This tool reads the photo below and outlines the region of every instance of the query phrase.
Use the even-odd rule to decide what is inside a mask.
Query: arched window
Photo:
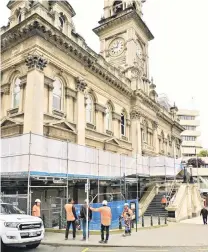
[[[126,117],[124,113],[121,113],[121,135],[125,136],[126,132]]]
[[[53,84],[54,89],[53,90],[53,109],[55,109],[61,111],[62,107],[62,100],[63,86],[61,82],[58,78],[55,78],[55,80]]]
[[[143,136],[143,142],[148,143],[148,128],[147,123],[148,122],[144,121],[144,125]]]
[[[93,97],[92,99],[91,95],[87,95],[86,104],[86,122],[89,123],[93,124],[94,120],[94,110]]]
[[[12,106],[13,108],[17,108],[19,107],[20,97],[20,85],[21,81],[18,77],[14,79],[14,82],[12,96]]]
[[[106,130],[112,131],[112,109],[110,105],[107,105],[106,112],[105,122],[106,124]]]

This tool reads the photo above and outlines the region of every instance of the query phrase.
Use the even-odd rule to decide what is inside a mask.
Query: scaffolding
[[[121,181],[126,178],[134,178],[138,181],[139,177],[161,177],[174,179],[181,169],[181,160],[163,156],[153,157],[147,157],[136,155],[133,157],[119,154],[79,145],[65,141],[57,140],[30,133],[15,137],[5,138],[1,140],[1,176],[6,177],[25,177],[27,180],[27,213],[31,213],[31,191],[33,187],[38,187],[31,185],[31,178],[42,181],[49,178],[53,181],[53,185],[49,186],[37,186],[45,188],[64,188],[67,200],[69,194],[68,190],[70,181],[77,179],[85,181],[88,179],[97,181],[99,195],[100,181]],[[138,190],[138,182],[137,184],[137,192]]]

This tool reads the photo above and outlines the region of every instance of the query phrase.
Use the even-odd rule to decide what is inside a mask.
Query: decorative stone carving
[[[121,121],[121,115],[116,113],[117,112],[113,112],[112,114],[112,118],[113,120],[117,120]]]
[[[11,87],[10,83],[8,83],[1,86],[1,93],[5,95],[9,95],[10,93],[10,85]]]
[[[103,113],[106,113],[106,107],[100,104],[96,103],[95,104],[95,111],[99,111]]]
[[[73,97],[75,100],[77,97],[77,91],[74,90],[68,87],[66,87],[65,90],[65,96],[68,97]]]
[[[14,108],[7,110],[7,116],[14,115],[12,114],[17,114],[19,110],[18,106],[17,108]]]
[[[130,119],[126,119],[127,126],[130,126],[131,124],[131,120]]]
[[[152,121],[152,126],[153,130],[156,130],[158,127],[158,122],[154,121]]]
[[[20,84],[20,88],[23,89],[25,86],[27,82],[27,77],[25,74],[24,76],[20,76],[19,79],[21,80]]]
[[[26,62],[26,66],[28,66],[28,69],[36,69],[34,68],[41,70],[42,72],[47,65],[48,61],[41,56],[35,53],[31,55],[28,55],[28,56],[25,61]]]
[[[141,117],[141,113],[139,111],[135,110],[133,110],[132,112],[131,110],[130,117],[132,120],[139,120]]]
[[[77,77],[76,80],[76,90],[84,93],[85,90],[87,86],[87,84],[84,79],[83,79],[79,77]]]
[[[44,85],[48,87],[51,92],[54,88],[53,84],[54,80],[46,76],[44,76]]]

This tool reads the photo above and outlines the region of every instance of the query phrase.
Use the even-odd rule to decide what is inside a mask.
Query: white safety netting
[[[1,140],[1,173],[26,173],[29,171],[31,175],[62,177],[87,177],[114,178],[122,177],[125,173],[126,176],[136,175],[143,176],[175,176],[181,169],[181,159],[175,159],[162,156],[156,157],[142,157],[144,156],[131,157],[92,148],[62,141],[50,139],[42,136],[31,134],[27,134],[21,136],[4,139]]]

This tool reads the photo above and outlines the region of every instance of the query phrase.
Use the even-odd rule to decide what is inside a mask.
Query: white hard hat
[[[102,205],[103,205],[107,206],[108,202],[105,200],[103,200]]]
[[[129,206],[129,204],[127,203],[125,203],[124,206]]]
[[[36,203],[41,203],[40,199],[36,199],[35,202]]]

